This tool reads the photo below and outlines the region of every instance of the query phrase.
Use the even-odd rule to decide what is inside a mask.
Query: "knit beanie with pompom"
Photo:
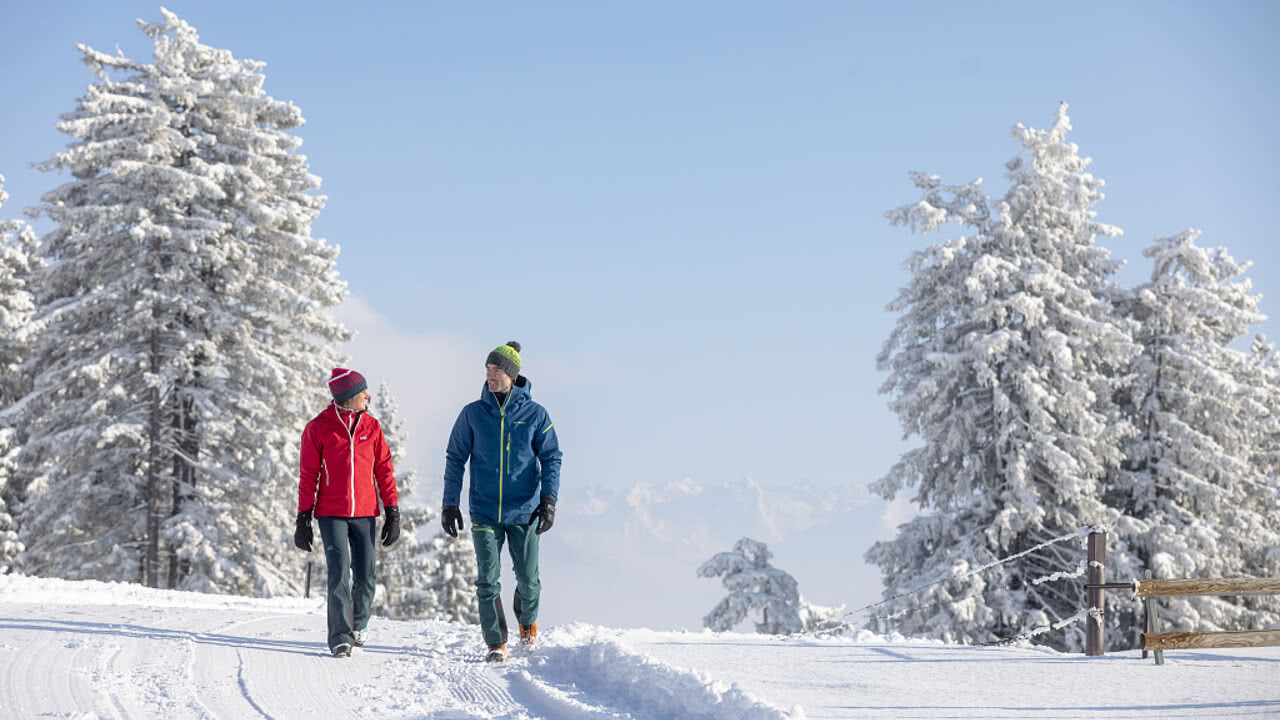
[[[486,365],[492,364],[504,372],[514,380],[518,377],[521,367],[521,358],[519,352],[522,346],[516,341],[509,342],[492,350],[487,356]]]

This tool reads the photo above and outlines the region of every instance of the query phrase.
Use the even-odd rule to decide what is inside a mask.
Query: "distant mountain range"
[[[586,487],[562,496],[555,528],[543,543],[544,613],[548,622],[582,621],[624,627],[701,629],[701,618],[724,594],[718,582],[695,577],[696,568],[716,552],[730,550],[735,541],[745,536],[767,543],[774,554],[772,564],[793,574],[807,600],[827,606],[862,604],[878,599],[879,581],[875,569],[866,566],[861,557],[873,541],[889,535],[879,519],[885,504],[858,486],[804,482],[766,487],[750,479],[701,484],[691,479],[659,485],[645,482],[628,488]]]
[[[679,547],[689,547],[701,551],[714,551],[744,535],[769,543],[780,541],[849,514],[869,501],[866,490],[848,485],[817,486],[811,483],[797,483],[780,487],[765,488],[750,478],[706,485],[687,479],[662,485],[643,483],[627,488],[589,487],[564,499],[563,511],[583,518],[584,526],[610,528],[623,524],[629,534],[641,533],[648,538]]]

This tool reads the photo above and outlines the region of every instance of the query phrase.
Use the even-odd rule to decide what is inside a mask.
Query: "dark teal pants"
[[[534,531],[535,525],[507,525],[497,526],[473,523],[472,534],[478,569],[476,584],[482,632],[486,645],[492,646],[507,642],[505,615],[502,606],[500,579],[501,570],[500,557],[503,545],[507,543],[517,582],[518,608],[517,622],[528,626],[537,620],[540,592],[539,567],[539,537]]]
[[[328,639],[330,650],[344,643],[352,646],[354,630],[366,629],[370,617],[376,586],[375,568],[376,554],[375,533],[377,520],[373,517],[360,518],[318,517],[317,521],[320,529],[327,563],[328,589],[327,601]]]

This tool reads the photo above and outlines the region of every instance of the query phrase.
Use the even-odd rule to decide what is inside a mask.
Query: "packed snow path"
[[[567,647],[554,645],[554,637],[533,654],[516,650],[506,665],[485,665],[475,628],[439,623],[371,622],[371,642],[348,659],[331,658],[323,641],[323,614],[229,613],[193,608],[171,608],[6,604],[0,620],[0,714],[7,718],[50,717],[193,718],[401,717],[476,718],[785,717],[743,697],[736,702],[710,690],[688,674],[669,669],[677,682],[682,674],[690,678],[666,698],[637,673],[638,659],[606,643]],[[589,667],[596,659],[610,663],[612,670],[592,677]],[[705,713],[690,705],[706,704]]]
[[[259,600],[150,590],[129,585],[69,582],[0,576],[0,717],[6,718],[371,718],[614,720],[763,720],[882,717],[1280,717],[1280,648],[1168,653],[1168,664],[1159,668],[1129,652],[1091,659],[1034,648],[975,648],[928,642],[890,641],[869,634],[857,641],[786,640],[756,635],[612,630],[582,625],[551,629],[534,652],[515,651],[506,665],[486,665],[475,628],[444,623],[372,620],[370,644],[346,660],[330,658],[324,642],[324,610],[319,600]]]
[[[349,658],[331,658],[325,643],[323,601],[267,601],[159,591],[118,584],[64,582],[0,576],[0,717],[147,718],[438,718],[498,719],[549,718],[574,720],[672,718],[779,720],[792,715],[724,684],[638,656],[617,642],[617,632],[583,625],[550,632],[535,651],[513,648],[510,661],[500,665],[485,664],[477,628],[441,622],[397,622],[375,617],[370,625],[370,642]]]

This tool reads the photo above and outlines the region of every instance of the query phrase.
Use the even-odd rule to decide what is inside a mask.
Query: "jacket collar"
[[[506,411],[511,411],[518,408],[531,398],[531,383],[525,376],[521,375],[516,378],[508,392],[505,407]],[[487,383],[483,383],[480,401],[497,414],[499,410],[497,397],[489,391]]]
[[[334,401],[329,409],[326,410],[326,413],[332,413],[337,418],[344,428],[349,429],[354,418],[355,411],[342,408]],[[368,414],[366,410],[364,415]]]

